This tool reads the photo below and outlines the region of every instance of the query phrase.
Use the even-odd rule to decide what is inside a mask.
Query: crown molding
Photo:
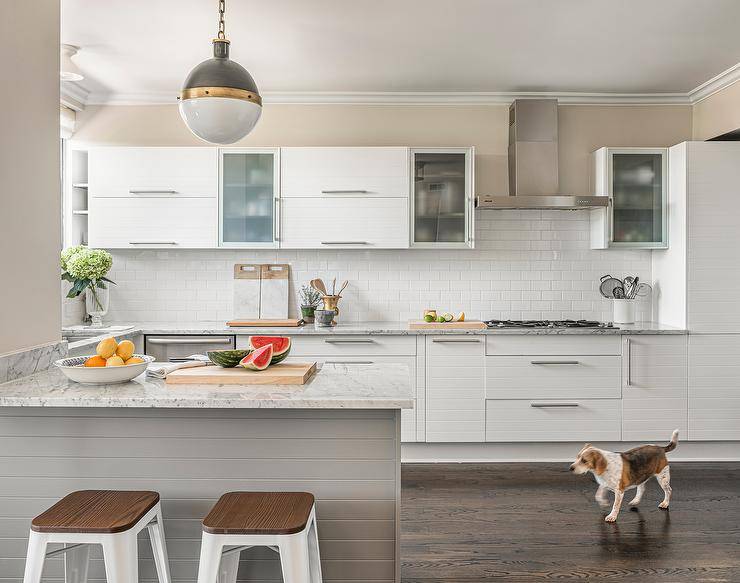
[[[60,84],[60,102],[67,107],[76,111],[82,111],[89,100],[90,95],[88,91],[71,81],[62,81]]]
[[[416,106],[431,105],[491,105],[510,104],[514,99],[533,98],[556,98],[561,104],[616,105],[663,105],[690,104],[687,95],[683,93],[624,94],[565,92],[266,92],[261,94],[264,103],[286,105],[410,105]],[[177,103],[176,92],[160,93],[130,94],[90,94],[86,102],[90,105],[138,105],[173,104]]]
[[[702,84],[698,86],[687,94],[692,104],[696,103],[716,93],[740,80],[740,63],[738,63],[724,71]]]
[[[509,104],[515,99],[538,98],[556,98],[561,104],[586,105],[691,105],[711,95],[740,80],[740,62],[730,68],[688,92],[652,93],[549,92],[299,92],[266,92],[261,95],[265,104],[336,105],[411,105],[415,106],[434,105],[494,105]],[[82,103],[92,105],[136,105],[177,104],[177,91],[119,94],[93,93],[86,95]],[[77,86],[76,90],[85,91]]]

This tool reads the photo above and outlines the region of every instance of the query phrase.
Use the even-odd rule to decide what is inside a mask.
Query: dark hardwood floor
[[[740,463],[671,463],[673,498],[670,512],[656,508],[663,495],[656,481],[650,482],[638,511],[631,511],[626,504],[635,491],[627,493],[617,524],[604,523],[605,514],[593,499],[596,486],[592,477],[571,475],[564,464],[412,464],[402,466],[402,579],[404,583],[458,582],[467,583],[490,580],[513,582],[568,581],[696,583],[740,582]]]

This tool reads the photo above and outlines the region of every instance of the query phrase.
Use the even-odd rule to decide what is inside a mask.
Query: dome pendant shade
[[[214,39],[214,57],[199,64],[188,75],[179,97],[179,111],[188,128],[198,137],[211,143],[224,144],[234,143],[251,132],[261,116],[262,104],[255,82],[246,69],[229,59],[229,41],[222,39]]]

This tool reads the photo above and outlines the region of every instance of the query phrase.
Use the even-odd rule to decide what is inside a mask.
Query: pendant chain
[[[225,21],[224,17],[225,11],[225,0],[219,0],[219,18],[218,35],[218,39],[222,40],[226,40],[225,29]]]

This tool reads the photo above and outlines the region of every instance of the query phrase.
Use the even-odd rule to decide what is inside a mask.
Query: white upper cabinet
[[[411,153],[411,172],[412,176],[411,203],[412,214],[411,231],[411,243],[413,247],[430,248],[473,248],[474,225],[473,148],[412,148]]]
[[[148,147],[106,147],[90,149],[89,154],[89,169],[88,173],[89,193],[91,197],[132,197],[136,198],[153,197],[216,197],[218,192],[218,149],[206,147],[174,147],[170,148]]]
[[[409,182],[408,147],[289,147],[281,149],[282,167],[282,194],[283,198],[296,197],[313,197],[322,198],[345,197],[398,197],[409,198]]]
[[[408,200],[401,198],[336,197],[332,199],[300,198],[282,198],[282,210],[281,247],[295,249],[378,249],[383,248],[400,249],[409,247],[408,228]]]
[[[253,248],[278,247],[279,209],[279,190],[280,162],[279,149],[235,148],[225,148],[220,150],[219,159],[219,246],[224,247]]]
[[[667,194],[668,175],[667,148],[601,148],[593,153],[592,191],[596,196],[609,196],[609,206],[591,210],[591,245],[595,250],[616,247],[643,249],[660,249],[668,247]]]

